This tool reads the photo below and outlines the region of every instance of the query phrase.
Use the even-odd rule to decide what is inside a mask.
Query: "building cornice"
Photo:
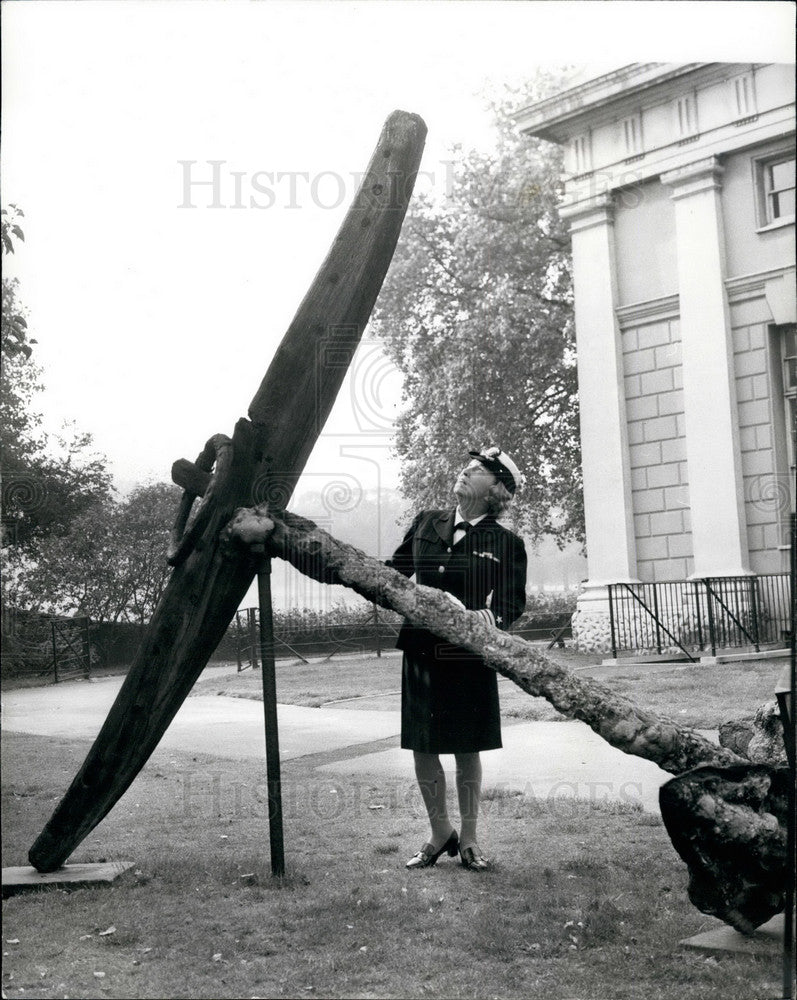
[[[767,282],[784,276],[788,271],[793,270],[793,266],[786,266],[775,268],[760,272],[732,277],[725,280],[725,286],[728,294],[728,298],[731,303],[743,301],[748,299],[764,297]]]
[[[569,230],[571,234],[601,225],[606,227],[614,224],[614,200],[611,193],[602,192],[598,194],[573,204],[564,205],[559,208],[559,214],[562,219],[570,223]]]
[[[597,107],[602,109],[629,98],[638,101],[641,93],[667,82],[720,64],[692,63],[686,64],[634,63],[587,81],[578,86],[552,96],[523,109],[513,117],[522,132],[555,142],[562,142],[575,130],[580,119],[593,116]]]
[[[678,167],[661,175],[661,183],[672,188],[672,199],[676,200],[706,191],[712,190],[721,191],[724,168],[715,156],[707,156]]]
[[[680,312],[679,295],[677,293],[654,299],[617,307],[615,311],[620,329],[624,330],[648,323],[669,319],[677,318]]]

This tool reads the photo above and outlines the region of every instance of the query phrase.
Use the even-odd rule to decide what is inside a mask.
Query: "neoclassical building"
[[[561,213],[569,223],[572,240],[589,580],[579,598],[574,630],[583,647],[610,648],[608,584],[759,578],[788,571],[788,524],[794,504],[797,362],[795,282],[795,67],[775,64],[631,64],[587,81],[523,110],[516,119],[522,132],[565,146],[566,173]]]

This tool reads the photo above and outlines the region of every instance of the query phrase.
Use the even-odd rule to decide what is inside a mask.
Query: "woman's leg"
[[[415,774],[430,821],[432,833],[431,842],[435,849],[440,848],[448,839],[452,831],[452,826],[448,816],[446,798],[446,785],[445,774],[438,755],[414,751]]]
[[[482,768],[479,752],[456,754],[456,783],[461,820],[460,843],[462,848],[473,847],[479,854],[476,834],[482,779]]]

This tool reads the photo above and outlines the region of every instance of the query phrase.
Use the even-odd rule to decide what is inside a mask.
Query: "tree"
[[[31,345],[37,342],[28,338],[27,321],[23,311],[16,303],[15,292],[17,283],[15,279],[9,280],[3,279],[2,312],[2,353],[4,359],[20,355],[29,359],[32,352]],[[15,238],[24,242],[24,235],[18,220],[25,215],[17,206],[13,204],[0,212],[0,244],[3,254],[15,253]]]
[[[18,281],[4,277],[2,281],[2,370],[0,374],[0,470],[2,474],[3,545],[10,547],[4,565],[5,581],[16,573],[20,565],[36,558],[36,544],[43,538],[65,534],[73,520],[95,504],[107,500],[112,494],[111,477],[107,470],[105,457],[94,450],[92,436],[67,424],[60,435],[49,435],[41,429],[41,417],[35,406],[36,395],[42,390],[42,370],[32,358],[35,339],[30,338],[24,308],[18,301]],[[25,239],[17,220],[23,212],[11,205],[11,211],[2,210],[1,243],[3,256],[13,252],[15,239]]]
[[[396,449],[403,463],[402,489],[417,507],[449,503],[451,485],[469,447],[498,444],[512,455],[526,475],[526,484],[513,507],[516,526],[535,538],[550,532],[559,540],[584,539],[569,238],[556,210],[562,159],[559,147],[520,137],[512,130],[510,112],[536,98],[552,83],[541,77],[527,91],[492,102],[496,120],[496,145],[492,151],[459,153],[444,204],[428,196],[417,196],[410,207],[400,242],[375,312],[373,328],[403,375],[406,406],[397,421]]]
[[[160,598],[169,576],[166,555],[171,525],[180,495],[179,489],[169,484],[159,483],[136,488],[124,502],[108,499],[94,504],[75,516],[64,534],[50,534],[38,543],[35,562],[20,568],[12,587],[13,598],[19,606],[47,613],[87,616],[96,621],[147,623]]]

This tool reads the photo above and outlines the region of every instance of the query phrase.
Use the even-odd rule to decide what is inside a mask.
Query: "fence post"
[[[88,617],[82,618],[82,640],[83,656],[84,660],[86,677],[90,680],[91,674],[91,664],[90,627],[90,621]]]
[[[617,646],[615,630],[615,623],[613,607],[613,593],[614,585],[608,584],[607,588],[609,597],[609,610],[612,652],[613,659],[617,659]]]
[[[242,672],[241,641],[240,611],[236,611],[234,619],[234,628],[236,652],[237,670],[238,673]]]
[[[711,647],[711,655],[716,657],[716,638],[712,602],[713,593],[710,584],[710,578],[706,578],[702,581],[705,587],[707,596],[707,613],[709,633],[709,639]]]
[[[662,652],[661,644],[658,599],[658,588],[655,582],[651,584],[653,592],[654,619],[656,632],[656,642],[657,652],[660,656]]]
[[[757,577],[753,576],[749,578],[750,596],[750,601],[754,640],[755,651],[760,653],[760,641],[758,620],[759,618],[758,612],[757,589]]]
[[[58,660],[57,648],[56,627],[55,620],[50,620],[51,627],[53,656],[54,678],[54,683],[59,683]]]
[[[698,638],[698,648],[702,651],[704,647],[701,610],[700,605],[700,584],[698,580],[694,582],[695,603]]]
[[[381,658],[381,640],[379,628],[380,624],[378,614],[378,607],[375,601],[373,603],[373,614],[376,637],[376,652],[377,658]]]

